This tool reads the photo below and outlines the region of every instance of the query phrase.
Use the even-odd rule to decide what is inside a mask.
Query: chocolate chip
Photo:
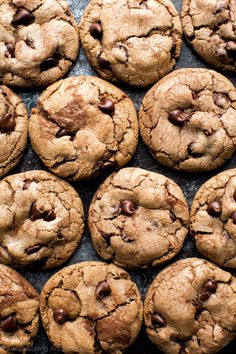
[[[106,175],[108,175],[116,170],[116,162],[114,161],[105,161],[101,166],[100,164],[99,169],[100,173],[102,173]]]
[[[129,200],[123,200],[121,203],[121,211],[124,215],[128,216],[132,216],[135,212],[137,208],[136,204],[133,201]]]
[[[1,323],[1,327],[3,331],[13,333],[11,332],[15,332],[17,328],[17,321],[15,317],[11,316],[9,316],[9,317],[2,321]]]
[[[200,295],[200,297],[199,297],[201,301],[205,301],[208,300],[211,294],[209,292],[205,291],[203,291]]]
[[[46,71],[52,68],[57,66],[58,65],[58,61],[55,59],[51,57],[52,58],[49,58],[42,62],[40,66],[41,71]]]
[[[194,91],[192,91],[192,97],[194,100],[198,98],[198,94]]]
[[[227,9],[228,5],[228,1],[224,0],[219,0],[216,5],[215,13],[217,13],[223,10]]]
[[[101,23],[98,22],[96,23],[91,24],[89,31],[92,37],[96,39],[100,40],[102,39],[103,31],[101,24]]]
[[[57,322],[57,323],[62,325],[63,324],[67,321],[69,317],[68,312],[64,309],[61,308],[59,309],[54,310],[53,315],[53,319],[54,317],[55,322]]]
[[[205,285],[205,289],[207,290],[212,294],[216,292],[217,288],[217,282],[214,280],[208,280]]]
[[[98,60],[98,64],[101,69],[110,69],[110,64],[111,66],[110,62],[105,59],[100,55],[97,59]]]
[[[101,101],[98,105],[99,109],[106,114],[110,115],[111,117],[114,114],[115,106],[112,100],[108,99],[109,98],[105,98],[101,100]]]
[[[196,310],[195,315],[195,319],[199,319],[198,318],[200,314],[204,309],[201,303],[200,304],[197,300],[193,300],[192,303],[194,305]]]
[[[15,117],[11,114],[9,113],[4,116],[5,117],[0,118],[0,130],[4,132],[4,133],[8,132],[13,131],[16,125]]]
[[[26,253],[29,255],[37,252],[43,247],[39,245],[35,245],[30,247],[29,246],[26,250]]]
[[[23,25],[27,25],[31,24],[34,20],[34,16],[27,10],[21,7],[15,15],[13,19],[12,23],[14,26]]]
[[[218,106],[222,108],[224,108],[228,101],[228,98],[226,94],[222,93],[214,93],[213,96],[214,103]]]
[[[175,222],[177,218],[176,218],[175,214],[171,211],[169,211],[170,217],[173,222]]]
[[[217,282],[213,280],[208,280],[205,284],[203,288],[202,292],[199,297],[201,301],[204,301],[208,300],[211,295],[212,294],[216,292],[217,288]]]
[[[35,49],[34,40],[32,38],[28,37],[25,39],[25,43],[30,47],[33,49]]]
[[[174,110],[169,114],[168,120],[173,124],[178,126],[182,126],[186,120],[186,117],[184,115],[182,110],[178,109]]]
[[[133,239],[129,237],[129,236],[124,233],[120,233],[122,234],[120,236],[123,241],[128,243],[133,242]]]
[[[233,197],[236,202],[236,191],[235,189],[233,196]]]
[[[166,325],[166,322],[162,316],[158,313],[154,313],[154,315],[153,313],[151,319],[153,326],[157,327],[158,326],[162,327]]]
[[[27,190],[30,186],[32,182],[33,181],[28,180],[26,180],[24,181],[23,190]]]
[[[70,132],[67,130],[63,128],[61,128],[56,134],[56,138],[60,138],[66,136],[71,136],[71,137],[75,134],[71,132]]]
[[[48,221],[52,221],[55,220],[56,216],[55,212],[52,210],[46,213],[44,213],[44,217],[43,218],[44,220],[50,222]]]
[[[232,221],[233,219],[233,224],[236,224],[236,212],[232,212],[234,213],[231,215]]]
[[[214,217],[216,217],[220,216],[222,212],[222,208],[221,203],[217,201],[214,201],[209,204],[208,205],[207,210],[208,214]]]
[[[37,209],[36,204],[36,202],[35,202],[31,205],[30,214],[30,219],[34,221],[38,219],[42,219],[44,217],[44,213],[43,213]]]
[[[11,56],[9,57],[13,57],[15,52],[15,45],[10,43],[9,43],[7,44],[6,45],[6,49],[5,56],[7,57]]]
[[[109,285],[106,281],[103,281],[99,282],[96,288],[95,294],[96,292],[96,297],[101,299],[102,298],[103,298],[111,294],[111,289]]]
[[[236,57],[236,42],[234,41],[228,41],[227,43],[226,41],[226,45],[225,48],[228,53],[231,57]]]

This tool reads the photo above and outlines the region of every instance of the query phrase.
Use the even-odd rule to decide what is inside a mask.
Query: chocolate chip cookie
[[[63,0],[2,0],[0,4],[0,81],[6,84],[24,87],[44,86],[52,83],[64,76],[71,67],[77,57],[79,48],[79,32],[77,24],[69,9],[68,4]]]
[[[151,89],[146,95],[143,101],[139,117],[140,127],[142,138],[149,148],[154,157],[162,164],[178,170],[183,170],[189,172],[195,172],[211,170],[224,164],[226,160],[230,158],[235,150],[236,142],[236,91],[232,83],[226,78],[217,72],[205,69],[196,69],[183,69],[175,71],[164,78]]]
[[[188,206],[181,189],[171,180],[162,175],[139,168],[125,168],[107,178],[103,184],[99,188],[92,201],[89,212],[89,226],[94,247],[101,257],[106,260],[111,260],[119,266],[131,268],[140,267],[156,266],[174,257],[181,249],[188,230],[189,215]]]
[[[190,228],[198,250],[201,254],[222,266],[232,268],[236,268],[236,169],[232,169],[223,172],[215,176],[201,186],[194,199],[191,210]]]
[[[211,263],[201,259],[193,258],[188,258],[174,263],[159,273],[148,290],[144,306],[144,313],[148,336],[157,347],[167,354],[176,354],[185,353],[192,354],[215,353],[228,344],[236,336],[236,278],[229,273],[222,270]]]
[[[210,1],[206,0],[183,0],[182,17],[182,23],[184,32],[188,42],[200,57],[209,64],[217,68],[224,70],[236,72],[236,5],[235,1],[225,0],[214,0]]]
[[[43,324],[49,338],[55,347],[62,349],[63,353],[84,353],[88,354],[109,352],[110,353],[122,353],[133,343],[137,336],[141,326],[143,314],[143,306],[141,300],[139,291],[136,285],[131,279],[128,273],[112,264],[91,261],[82,263],[74,264],[61,270],[48,280],[42,291],[40,301],[40,308]]]
[[[81,239],[83,231],[83,207],[80,199],[76,191],[66,182],[61,180],[49,173],[44,171],[30,171],[6,177],[0,183],[0,262],[15,267],[28,267],[30,266],[36,270],[56,267],[68,259],[77,247]]]
[[[46,166],[57,175],[76,181],[87,179],[106,171],[106,173],[122,166],[130,160],[136,148],[138,139],[138,123],[135,109],[133,103],[121,90],[99,78],[88,76],[71,77],[53,84],[43,93],[39,99],[37,107],[33,109],[29,124],[30,137],[33,147]]]
[[[182,39],[182,30],[180,20],[177,12],[171,1],[167,0],[92,0],[87,7],[83,16],[80,28],[80,38],[86,55],[93,68],[106,80],[117,82],[122,81],[134,86],[147,86],[157,81],[173,69],[180,54]]]
[[[14,270],[0,263],[0,353],[5,354],[17,352],[18,353],[26,353],[27,349],[33,344],[33,340],[38,331],[39,323],[39,296],[33,287],[18,273]]]
[[[8,173],[19,161],[27,144],[28,128],[27,129],[28,121],[27,112],[25,106],[19,96],[18,97],[15,93],[5,86],[0,86],[0,145],[1,149],[0,160],[0,177]]]

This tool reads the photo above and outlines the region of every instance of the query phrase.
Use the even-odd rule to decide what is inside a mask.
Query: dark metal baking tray
[[[174,180],[182,188],[190,206],[193,198],[196,192],[205,181],[214,175],[219,172],[236,166],[236,155],[227,163],[221,168],[209,173],[204,173],[189,175],[178,172],[174,172],[167,168],[163,167],[157,163],[147,150],[140,138],[137,150],[132,160],[128,166],[138,166],[156,172],[161,173]],[[87,223],[81,244],[72,257],[62,267],[78,262],[90,260],[101,260],[96,254],[91,244]],[[101,178],[81,184],[76,183],[72,184],[79,193],[83,201],[86,216],[92,198],[99,185],[105,178]],[[11,174],[29,170],[40,169],[46,169],[43,165],[28,143],[27,148],[22,159],[15,169],[11,173]],[[164,266],[150,270],[140,270],[130,272],[133,278],[137,283],[144,298],[147,289],[159,271],[165,267]],[[149,340],[143,328],[135,344],[127,352],[127,354],[156,354],[161,353]],[[202,61],[197,58],[191,49],[187,47],[184,41],[181,55],[176,68],[193,67],[206,67]],[[21,272],[33,285],[36,289],[40,292],[47,279],[59,269],[55,270],[42,272],[34,272],[23,271]],[[59,353],[59,351],[54,349],[48,340],[44,331],[41,326],[35,345],[29,352],[34,353]],[[79,57],[75,65],[69,74],[70,76],[77,75],[97,75],[90,66],[81,48]],[[15,90],[23,99],[27,107],[29,114],[36,103],[41,91]],[[172,262],[178,259],[195,256],[201,257],[197,253],[194,245],[189,235],[181,252]],[[89,2],[88,0],[69,0],[68,2],[78,22],[80,21],[83,11]],[[143,97],[147,90],[136,90],[120,86],[133,101],[138,111]],[[232,343],[219,353],[223,354],[236,354],[236,339]],[[181,0],[173,0],[179,12],[181,9]],[[236,83],[236,76],[230,75],[226,75],[235,85]]]

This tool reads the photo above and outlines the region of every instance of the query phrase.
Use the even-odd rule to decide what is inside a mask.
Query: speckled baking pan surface
[[[189,175],[170,170],[158,164],[150,154],[144,145],[140,137],[138,148],[132,161],[127,165],[141,167],[156,172],[161,173],[175,181],[183,190],[190,206],[191,205],[194,195],[202,184],[217,173],[236,166],[236,156],[234,155],[231,160],[218,170],[208,173],[204,173]],[[92,246],[88,229],[86,224],[85,232],[81,244],[74,254],[64,266],[70,265],[77,262],[92,260],[101,260],[96,254]],[[98,187],[104,178],[100,177],[92,181],[73,185],[80,195],[84,204],[86,216],[92,198]],[[45,169],[45,168],[28,143],[28,145],[23,158],[11,174],[36,169]],[[141,292],[144,297],[149,286],[153,279],[164,266],[150,270],[139,270],[129,272],[137,283]],[[135,344],[126,353],[144,354],[161,353],[149,340],[143,328]],[[180,59],[177,64],[176,68],[199,67],[206,67],[194,54],[188,47],[184,41]],[[32,284],[39,292],[49,277],[57,271],[34,272],[23,271],[21,272]],[[81,48],[78,60],[68,76],[79,75],[96,75],[90,66]],[[55,353],[60,351],[53,349],[45,334],[41,326],[41,328],[34,347],[29,350],[29,352],[42,353]],[[27,90],[13,90],[18,93],[25,103],[29,113],[36,103],[41,91]],[[78,22],[80,21],[84,9],[90,1],[87,0],[68,0],[70,7]],[[174,260],[195,256],[199,256],[190,237],[187,237],[183,248],[179,255]],[[125,86],[121,87],[133,101],[138,111],[141,102],[147,90],[140,90],[130,89]],[[236,339],[230,345],[220,352],[222,354],[234,354],[236,346]],[[181,8],[181,0],[173,0],[179,12]],[[236,79],[235,75],[226,75],[235,85]]]

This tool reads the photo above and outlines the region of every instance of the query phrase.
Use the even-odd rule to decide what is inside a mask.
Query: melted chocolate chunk
[[[24,8],[20,8],[15,15],[13,19],[12,23],[14,26],[23,25],[27,26],[28,25],[32,23],[33,23],[34,19],[35,19],[32,13],[25,9]]]
[[[103,281],[99,282],[96,288],[96,297],[100,299],[104,298],[105,297],[110,295],[111,293],[111,289],[109,285],[106,281]]]

